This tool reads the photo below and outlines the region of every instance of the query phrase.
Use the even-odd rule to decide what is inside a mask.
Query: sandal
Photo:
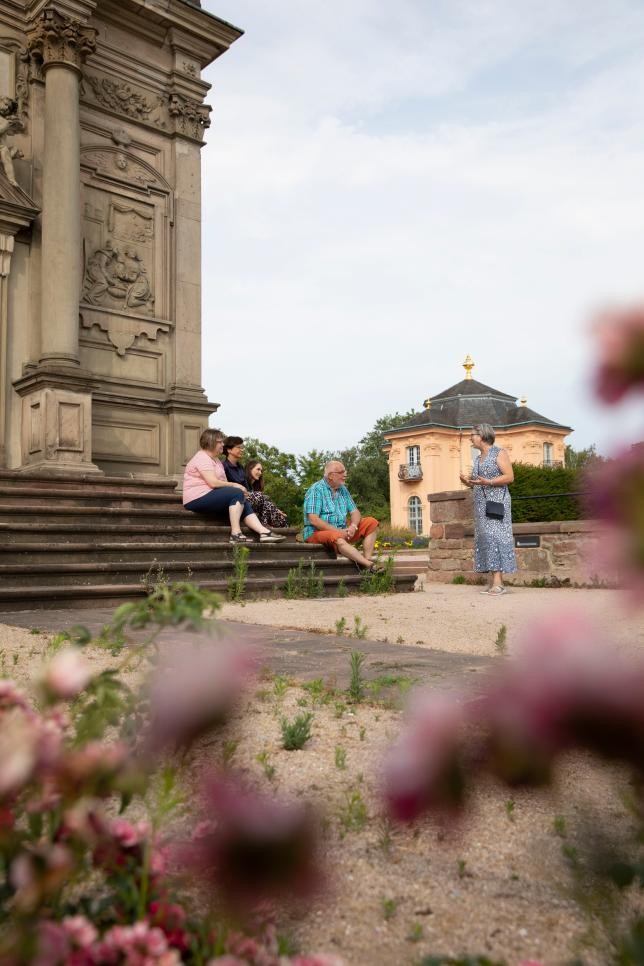
[[[367,572],[372,574],[376,574],[380,575],[385,573],[385,567],[380,564],[376,563],[372,563],[368,569],[367,567]]]
[[[248,538],[241,532],[237,533],[231,533],[229,540],[230,543],[235,544],[244,544],[248,542]]]

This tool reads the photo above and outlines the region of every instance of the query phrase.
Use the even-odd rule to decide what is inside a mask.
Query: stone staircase
[[[45,478],[0,471],[0,611],[114,605],[140,597],[161,577],[169,581],[188,580],[202,587],[226,594],[233,571],[233,547],[228,543],[229,529],[206,515],[184,511],[173,479],[134,480],[121,477],[61,476]],[[348,591],[358,591],[361,577],[349,560],[331,558],[322,547],[296,542],[296,527],[281,531],[288,537],[282,544],[249,543],[248,574],[244,592],[249,596],[281,595],[289,572],[302,559],[307,567],[312,559],[323,574],[325,595],[335,595],[341,580]],[[396,591],[413,590],[414,575],[396,574]]]

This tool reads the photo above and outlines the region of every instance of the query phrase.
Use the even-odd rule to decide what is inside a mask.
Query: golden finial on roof
[[[432,401],[431,398],[427,398],[426,400],[425,398],[423,405],[426,410],[430,410]]]
[[[524,407],[527,406],[527,398],[524,394],[520,399],[519,403],[520,407]]]
[[[471,380],[472,378],[471,370],[474,368],[475,364],[472,359],[470,355],[468,354],[463,364],[463,366],[466,371],[466,377],[464,378]]]

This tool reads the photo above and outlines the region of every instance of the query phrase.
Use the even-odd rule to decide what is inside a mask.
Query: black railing
[[[586,507],[584,498],[588,496],[588,491],[570,491],[560,493],[512,494],[512,517],[514,523],[529,522],[543,522],[580,519],[586,516]]]

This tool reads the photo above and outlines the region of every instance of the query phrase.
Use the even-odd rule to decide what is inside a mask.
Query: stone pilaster
[[[45,88],[44,144],[42,182],[41,311],[41,355],[37,367],[27,367],[24,377],[13,384],[22,399],[22,468],[48,472],[99,471],[91,461],[92,385],[89,374],[81,371],[79,361],[79,303],[81,283],[80,143],[79,86],[83,60],[96,47],[96,31],[86,24],[49,7],[42,12],[28,33],[28,53],[40,69]]]
[[[81,67],[84,57],[96,48],[95,31],[52,10],[46,10],[30,33],[28,50],[40,62],[45,84],[45,147],[43,160],[42,217],[42,345],[41,365],[53,364],[78,366],[79,301],[81,280],[80,156],[79,85]]]

